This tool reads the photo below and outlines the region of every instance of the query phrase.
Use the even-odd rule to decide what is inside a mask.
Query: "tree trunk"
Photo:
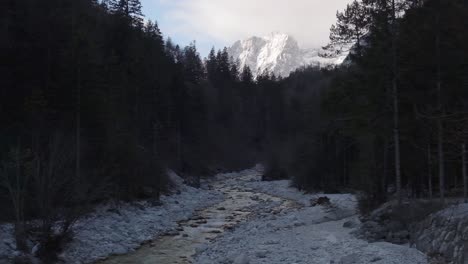
[[[440,198],[443,203],[445,199],[445,174],[444,153],[443,132],[443,127],[442,122],[439,117],[439,120],[437,121],[438,139],[438,154],[439,174],[439,180]]]
[[[466,144],[467,143],[463,142],[462,147],[462,168],[463,182],[463,186],[464,202],[467,203],[468,203],[468,176],[466,164],[466,156],[467,152],[466,148]]]
[[[443,143],[444,134],[442,120],[442,116],[437,117],[438,144],[438,151],[439,173],[439,178],[440,198],[443,203],[445,200],[445,176],[444,141]],[[440,16],[437,12],[436,19],[436,50],[437,72],[436,76],[437,80],[436,83],[437,87],[438,105],[438,110],[440,115],[444,114],[443,113],[442,99],[441,92],[441,69],[440,60],[441,56],[440,41]]]
[[[395,0],[392,0],[392,50],[392,80],[393,102],[393,123],[394,121],[393,133],[395,148],[395,168],[396,186],[396,190],[398,199],[398,203],[401,204],[402,200],[401,181],[401,169],[400,146],[400,139],[399,116],[399,101],[398,94],[397,71],[397,67],[396,32],[396,13]]]
[[[80,179],[81,173],[81,69],[80,65],[78,65],[77,74],[77,96],[76,123],[76,158],[75,171],[75,175],[76,179]]]
[[[179,167],[182,172],[183,172],[183,165],[182,148],[182,137],[181,126],[180,121],[177,122],[179,123],[176,134],[177,135],[176,142],[177,140],[176,146],[177,144],[177,158]]]
[[[389,158],[388,153],[389,144],[389,140],[386,138],[384,143],[383,160],[383,177],[382,186],[384,193],[385,191],[385,197],[387,194],[387,190],[388,172],[388,162]]]
[[[347,154],[347,147],[345,143],[345,147],[343,153],[343,176],[342,181],[343,187],[346,187],[347,185]]]
[[[21,182],[21,140],[19,136],[18,138],[17,147],[14,152],[15,166],[15,185],[11,182],[8,183],[8,186],[13,205],[15,212],[15,216],[14,231],[17,249],[26,252],[29,250],[26,242],[27,236],[24,215],[24,203],[25,187],[27,183],[27,178],[23,179],[24,182]]]
[[[432,200],[433,196],[432,178],[432,159],[431,150],[431,146],[432,145],[428,144],[427,152],[428,164],[428,183],[429,199]]]
[[[76,98],[75,131],[75,138],[76,142],[75,151],[75,175],[76,179],[80,179],[81,173],[81,65],[79,57],[77,56],[78,52],[78,44],[76,40],[75,41],[74,46],[72,50],[72,59],[76,61],[76,73],[75,71],[76,77]],[[76,34],[75,29],[76,21],[75,2],[73,2],[72,7],[73,11],[72,12],[71,30],[73,34]]]

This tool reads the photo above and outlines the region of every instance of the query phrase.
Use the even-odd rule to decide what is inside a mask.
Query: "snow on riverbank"
[[[344,209],[355,210],[357,203],[355,196],[351,194],[306,194],[303,192],[299,191],[295,188],[290,186],[290,180],[268,181],[261,181],[261,177],[263,174],[263,166],[257,165],[256,167],[239,172],[219,174],[215,178],[224,182],[228,185],[236,186],[240,188],[249,189],[265,193],[279,197],[295,201],[305,206],[310,205],[310,200],[321,196],[325,196],[329,197],[332,203],[339,206]]]
[[[10,263],[9,257],[10,258],[14,256],[16,252],[16,248],[15,241],[13,234],[14,229],[13,225],[9,224],[4,224],[0,225],[0,264]]]
[[[354,229],[345,227],[356,227],[360,224],[356,212],[356,198],[349,194],[323,194],[315,195],[302,193],[290,187],[288,181],[261,182],[262,169],[260,165],[255,168],[235,173],[220,174],[215,177],[216,185],[242,191],[248,191],[250,199],[258,202],[260,193],[266,193],[283,199],[269,199],[254,206],[241,209],[251,213],[246,221],[240,224],[232,230],[228,230],[214,241],[204,244],[196,250],[195,263],[204,264],[265,264],[334,263],[349,264],[353,263],[408,264],[428,263],[426,256],[415,249],[383,242],[371,243],[357,238],[350,232]],[[143,202],[122,205],[118,208],[108,205],[97,207],[95,212],[80,220],[75,227],[75,238],[60,257],[66,263],[89,263],[106,257],[113,254],[124,254],[138,248],[142,243],[176,228],[179,221],[188,219],[196,210],[216,204],[229,198],[222,195],[206,182],[203,189],[196,189],[184,185],[178,176],[171,174],[179,189],[179,194],[162,197],[163,205],[155,207]],[[0,226],[2,234],[0,241],[0,258],[4,253],[11,257],[15,253],[10,244],[15,240],[11,239],[12,227],[7,225]],[[331,202],[330,207],[311,206],[309,201],[319,196],[327,196]],[[10,249],[4,251],[6,244]],[[236,201],[237,196],[229,199]]]
[[[195,210],[207,207],[222,201],[223,197],[219,192],[213,190],[197,189],[184,185],[181,179],[173,173],[169,173],[177,188],[180,193],[161,197],[162,206],[152,206],[146,202],[138,202],[121,204],[117,207],[109,204],[98,206],[94,212],[81,219],[74,227],[75,237],[59,257],[65,263],[90,263],[114,254],[124,254],[138,248],[141,244],[177,227],[177,222],[191,218]],[[11,225],[1,225],[0,229],[2,236],[0,240],[0,264],[2,259],[11,258],[15,253]]]
[[[353,229],[343,227],[344,223],[358,225],[359,221],[356,215],[356,200],[353,195],[345,194],[319,195],[329,197],[333,206],[329,209],[320,206],[310,207],[310,200],[316,198],[317,195],[304,194],[289,186],[289,181],[260,182],[262,171],[260,166],[254,169],[236,173],[217,175],[218,179],[241,188],[263,192],[290,200],[294,200],[303,207],[285,209],[276,214],[259,212],[256,217],[247,222],[240,225],[232,231],[228,232],[208,246],[203,248],[196,257],[196,263],[203,264],[227,263],[244,264],[317,263],[336,263],[349,264],[354,263],[407,264],[427,263],[426,256],[415,249],[388,243],[370,243],[356,238],[350,233]],[[263,211],[269,211],[265,207]]]

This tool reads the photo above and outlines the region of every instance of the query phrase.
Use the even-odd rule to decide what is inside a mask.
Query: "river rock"
[[[266,258],[269,253],[267,250],[260,250],[255,252],[255,256],[258,258]]]
[[[347,221],[343,223],[343,227],[346,228],[355,228],[359,225],[356,221],[350,220],[351,221]]]
[[[258,195],[254,195],[250,197],[252,200],[257,201],[259,200],[259,196]]]
[[[267,241],[263,244],[266,245],[273,245],[280,244],[280,240],[276,239],[271,239]]]
[[[331,204],[330,199],[326,196],[322,196],[324,197],[319,197],[315,199],[311,199],[310,201],[310,205],[313,206],[321,205],[322,206],[330,206]]]
[[[169,231],[165,234],[168,236],[175,236],[179,235],[179,232],[174,230],[173,231]]]
[[[298,227],[306,225],[304,222],[300,221],[294,221],[293,224],[295,227]]]
[[[242,254],[238,256],[234,259],[233,264],[249,264],[250,262],[249,258],[244,254]]]

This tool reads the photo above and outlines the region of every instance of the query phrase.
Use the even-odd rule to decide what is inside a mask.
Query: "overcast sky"
[[[171,37],[177,44],[186,45],[195,39],[200,52],[204,57],[212,47],[220,48],[231,45],[234,41],[252,36],[263,36],[275,31],[287,33],[295,37],[301,47],[316,47],[325,45],[328,40],[330,26],[335,22],[336,10],[343,10],[351,0],[141,0],[144,7],[144,13],[148,19],[157,20],[166,38]]]

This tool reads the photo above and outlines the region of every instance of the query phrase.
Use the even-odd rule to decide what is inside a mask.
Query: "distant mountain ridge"
[[[329,67],[341,64],[347,56],[347,53],[338,54],[334,52],[328,51],[321,48],[317,49],[304,49],[300,48],[298,42],[290,35],[282,33],[271,33],[270,35],[263,37],[254,36],[243,40],[236,41],[228,50],[229,55],[235,60],[239,61],[241,69],[248,65],[255,77],[265,72],[273,73],[277,76],[286,77],[293,71],[300,67],[310,65],[322,67]]]

